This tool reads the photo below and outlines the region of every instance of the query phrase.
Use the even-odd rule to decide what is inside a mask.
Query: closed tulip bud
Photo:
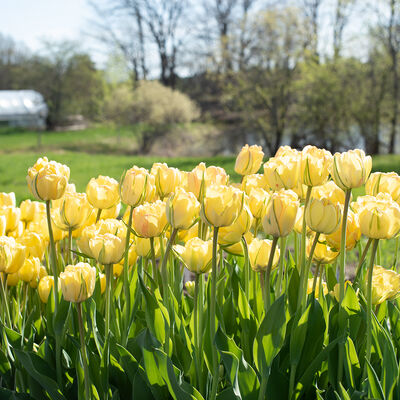
[[[95,287],[96,275],[96,271],[95,267],[91,267],[88,263],[81,262],[75,265],[68,265],[65,269],[65,271],[61,273],[59,279],[63,296],[66,301],[74,302],[76,303],[85,301],[88,298],[92,296]]]
[[[222,227],[231,225],[236,220],[243,208],[244,197],[244,193],[239,190],[229,186],[213,185],[206,189],[206,191],[201,208],[201,219],[208,224],[215,227]]]
[[[248,248],[249,254],[249,258],[251,267],[255,272],[265,271],[268,265],[272,246],[272,241],[267,239],[261,240],[263,239],[254,238],[251,242]],[[272,268],[273,269],[278,265],[280,254],[279,248],[277,246],[273,257]]]
[[[149,196],[153,197],[155,190],[155,182],[154,177],[150,175],[146,169],[134,166],[126,172],[121,179],[120,188],[121,199],[123,203],[133,207],[136,207],[146,201],[150,201]]]
[[[107,209],[112,207],[119,203],[119,187],[118,182],[114,179],[107,176],[101,176],[101,175],[96,178],[92,178],[89,182],[86,189],[87,198],[92,207],[99,209]]]
[[[320,237],[315,248],[313,255],[313,261],[318,263],[325,264],[330,264],[338,257],[340,253],[331,248],[327,243],[325,237]],[[310,237],[312,238],[307,239],[307,243],[306,250],[307,257],[309,257],[314,237]]]
[[[244,176],[241,184],[240,187],[241,190],[247,194],[245,195],[250,195],[251,190],[254,188],[260,188],[265,190],[269,190],[267,183],[263,174],[250,174],[252,175],[248,175]]]
[[[346,250],[350,250],[353,249],[360,239],[361,235],[360,225],[358,216],[350,210],[348,210],[347,222],[346,231]],[[330,247],[336,250],[340,251],[341,241],[342,219],[337,230],[330,234],[325,236],[325,238]]]
[[[9,268],[11,264],[13,259],[14,249],[16,245],[16,243],[14,239],[10,237],[4,236],[0,236],[0,272],[5,272]]]
[[[125,249],[125,245],[124,241],[120,237],[113,235],[109,233],[103,234],[98,234],[93,238],[89,240],[89,246],[91,253],[96,260],[100,263],[104,265],[113,264],[120,262],[123,256]]]
[[[15,230],[17,228],[20,221],[21,213],[20,209],[12,206],[5,206],[0,208],[0,215],[4,215],[6,219],[6,232],[10,232]]]
[[[298,210],[294,227],[294,231],[299,234],[302,234],[303,215],[304,212],[304,205],[301,205]],[[311,229],[306,225],[306,235],[308,235],[311,233]]]
[[[264,174],[265,180],[268,186],[274,191],[282,189],[292,189],[297,186],[298,182],[299,174],[299,165],[300,157],[286,156],[279,157],[273,157],[268,160],[264,165]]]
[[[224,251],[230,254],[237,256],[244,256],[244,252],[242,243],[240,241],[229,246],[224,247]],[[244,234],[245,239],[248,244],[251,243],[254,238],[253,234],[249,231]]]
[[[372,159],[370,156],[366,156],[363,150],[355,149],[356,150],[351,150],[341,153],[335,153],[333,157],[333,163],[331,166],[331,171],[332,178],[341,189],[346,190],[364,185],[368,178],[372,167]]]
[[[166,215],[168,223],[174,228],[186,230],[190,228],[195,222],[199,218],[200,205],[193,193],[187,192],[182,188],[177,188],[175,193],[171,194],[166,203]]]
[[[48,301],[49,295],[51,291],[51,290],[54,286],[54,277],[52,276],[46,276],[42,278],[41,278],[39,282],[38,289],[39,296],[42,302],[46,304]]]
[[[306,222],[309,228],[314,231],[320,233],[326,234],[330,234],[337,230],[341,221],[342,214],[340,205],[332,203],[328,198],[324,198],[318,199],[312,197],[306,211]]]
[[[33,220],[36,214],[43,212],[45,212],[45,204],[36,201],[32,201],[28,199],[21,202],[20,206],[21,214],[21,220],[27,223]]]
[[[246,144],[241,150],[236,159],[235,166],[235,172],[241,175],[248,175],[257,173],[260,168],[264,155],[261,146],[254,145],[250,146]]]
[[[164,231],[167,225],[166,208],[165,203],[159,200],[153,203],[146,203],[134,209],[132,217],[132,226],[137,235],[144,238],[157,237],[161,235]]]
[[[31,192],[38,200],[55,200],[61,198],[65,191],[70,175],[70,171],[67,166],[54,161],[50,161],[45,157],[37,160],[36,164],[32,167],[28,169],[27,182]]]
[[[9,287],[13,287],[17,286],[17,285],[19,281],[19,277],[18,273],[13,273],[15,274],[7,274],[7,286]]]
[[[326,150],[317,148],[317,147],[308,145],[303,149],[301,153],[300,164],[300,180],[304,185],[311,186],[318,186],[326,183],[328,178],[330,169],[332,164],[332,156],[330,152]]]
[[[26,256],[26,250],[25,246],[22,245],[16,242],[13,248],[12,260],[8,267],[4,270],[4,272],[9,273],[15,273],[19,271],[19,270],[24,264]]]
[[[99,277],[100,285],[101,294],[104,294],[106,287],[106,278],[105,274],[99,273]],[[112,266],[115,267],[115,266],[116,265]]]
[[[188,191],[193,193],[197,199],[202,200],[206,188],[212,185],[226,185],[228,181],[229,177],[228,176],[223,168],[212,166],[208,167],[203,163],[198,164],[192,171],[187,174],[187,185]]]
[[[16,207],[16,199],[15,194],[14,192],[6,193],[2,192],[4,193],[0,193],[0,207],[9,206]]]
[[[113,264],[113,276],[117,278],[122,274],[124,266],[123,264],[123,260],[122,260],[117,264]]]
[[[18,271],[18,273],[19,279],[27,283],[31,282],[33,280],[37,280],[39,275],[40,269],[40,261],[38,258],[34,257],[29,257],[31,258],[26,258],[23,265],[22,266]]]
[[[400,203],[400,177],[397,173],[393,172],[385,173],[380,172],[376,172],[371,174],[366,183],[365,187],[365,191],[367,195],[376,196],[380,193],[386,193],[390,195],[395,202]]]
[[[281,190],[272,194],[268,203],[265,208],[264,214],[262,218],[262,222],[265,233],[277,237],[285,237],[293,230],[299,206],[299,202],[296,194],[290,190]]]
[[[248,204],[251,212],[254,218],[258,219],[262,218],[266,204],[267,204],[270,198],[270,194],[264,190],[260,188],[255,188],[251,190],[248,200]]]
[[[188,281],[185,283],[185,287],[188,294],[192,297],[194,297],[195,286],[195,282],[193,281]]]
[[[176,168],[168,167],[168,165],[164,163],[154,163],[150,173],[154,176],[157,192],[161,199],[167,196],[171,193],[175,191],[175,188],[181,184],[182,179],[181,172]]]
[[[174,245],[173,248],[175,253],[181,260],[189,271],[197,274],[206,273],[211,269],[212,253],[212,240],[204,241],[199,238],[193,238],[187,242],[184,246],[178,245]]]
[[[375,305],[381,304],[386,300],[394,300],[400,296],[400,275],[395,272],[395,271],[387,269],[377,265],[375,265],[373,270],[372,281],[372,303]],[[365,286],[368,284],[365,282]],[[369,276],[367,274],[366,278]]]
[[[218,238],[218,243],[222,246],[229,246],[236,243],[240,242],[245,233],[249,231],[252,225],[253,219],[252,215],[248,206],[245,203],[241,212],[236,220],[233,224],[226,227],[220,228]]]

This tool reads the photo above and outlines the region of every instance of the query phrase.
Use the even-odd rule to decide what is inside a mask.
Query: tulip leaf
[[[349,383],[351,387],[357,387],[356,382],[359,377],[361,373],[361,369],[356,349],[352,340],[348,335],[345,344],[345,356],[344,363],[346,376]]]
[[[275,357],[279,352],[284,342],[286,330],[285,296],[281,296],[278,300],[273,303],[264,318],[260,326],[255,339],[253,349],[253,353],[255,364],[260,374],[267,373]]]
[[[57,314],[55,314],[54,319],[54,328],[55,334],[59,337],[63,337],[68,325],[67,324],[68,316],[70,312],[71,304],[70,302],[66,301],[63,299],[61,299],[58,309]]]
[[[375,371],[368,360],[364,360],[366,361],[368,377],[368,383],[370,394],[373,398],[380,399],[384,400],[385,398],[382,387],[380,383],[377,375]]]
[[[292,331],[290,337],[290,363],[297,366],[300,360],[306,336],[308,326],[307,324],[311,308],[311,302],[306,309],[303,314],[297,313],[295,315],[292,327]]]

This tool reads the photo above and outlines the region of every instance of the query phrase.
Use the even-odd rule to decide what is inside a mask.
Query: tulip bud
[[[119,203],[119,197],[118,182],[114,179],[107,176],[101,176],[101,175],[96,178],[92,178],[89,182],[86,189],[87,198],[89,202],[94,208],[101,209],[107,209],[112,207]]]
[[[3,271],[9,274],[18,272],[20,269],[24,264],[26,256],[26,250],[25,246],[22,245],[16,242],[13,248],[12,260],[8,267]]]
[[[27,182],[31,192],[38,200],[55,200],[62,197],[66,188],[70,174],[70,170],[67,166],[54,161],[50,161],[45,157],[43,158],[39,158],[34,166],[28,169]]]
[[[260,168],[264,155],[261,146],[254,145],[249,147],[250,146],[246,144],[241,150],[236,159],[235,166],[235,172],[241,175],[248,175],[257,173]]]
[[[255,188],[251,190],[248,201],[249,207],[251,212],[254,217],[254,218],[258,219],[262,218],[266,204],[267,204],[270,198],[270,194],[264,190],[260,188]]]
[[[159,200],[153,203],[146,203],[140,206],[135,208],[132,215],[132,226],[137,235],[143,237],[148,238],[153,237],[157,237],[161,235],[165,229],[167,224],[166,209],[165,203]]]
[[[161,199],[162,199],[171,193],[174,192],[176,187],[180,185],[182,179],[180,171],[176,168],[167,167],[169,166],[164,163],[154,163],[150,173],[154,176],[157,192]]]
[[[150,201],[153,197],[155,192],[155,182],[154,177],[150,175],[146,169],[134,166],[126,172],[123,176],[121,180],[120,187],[121,199],[123,203],[128,205],[132,207],[136,207],[146,201]]]
[[[262,240],[257,238],[254,238],[248,247],[250,264],[252,269],[257,272],[265,271],[268,265],[271,251],[272,247],[272,241],[267,239]],[[271,268],[274,269],[278,265],[280,254],[279,248],[276,247]]]
[[[309,228],[314,231],[320,233],[326,234],[330,234],[337,230],[341,221],[342,214],[340,205],[332,203],[328,198],[324,198],[318,199],[312,197],[306,211],[306,222]]]
[[[212,240],[204,241],[198,238],[193,238],[187,242],[184,246],[178,245],[174,245],[173,248],[175,253],[181,260],[185,265],[188,270],[192,272],[197,274],[206,273],[211,269],[212,253]]]
[[[264,174],[265,180],[267,184],[272,190],[276,191],[282,189],[291,189],[297,186],[298,182],[299,174],[299,165],[300,157],[284,156],[275,158],[275,157],[270,158],[264,165]]]
[[[318,186],[323,184],[327,181],[329,174],[330,168],[332,164],[332,156],[330,152],[326,150],[317,148],[317,147],[308,145],[303,149],[301,153],[300,166],[300,181],[304,184],[308,186]]]
[[[185,283],[185,287],[188,294],[192,297],[194,297],[195,286],[195,282],[193,281],[188,281]]]
[[[313,278],[309,278],[307,282],[307,295],[312,293],[314,279]],[[326,282],[322,282],[322,287],[323,293],[325,296],[328,292],[328,288]],[[318,299],[319,297],[319,290],[316,290],[314,294],[315,298]],[[320,284],[320,278],[318,277],[316,281],[316,287],[318,288]]]
[[[96,260],[103,265],[114,264],[118,263],[122,259],[125,249],[125,245],[124,241],[120,237],[113,235],[109,233],[103,234],[98,234],[93,238],[89,240],[89,246],[91,253]]]
[[[263,227],[266,234],[269,234],[275,237],[285,237],[293,230],[299,206],[299,202],[296,194],[290,190],[281,190],[272,194],[268,203],[265,208],[265,211],[262,220]]]
[[[239,190],[229,186],[213,185],[206,189],[206,190],[201,209],[201,217],[203,221],[212,226],[217,227],[229,226],[237,219],[243,207],[244,193]]]
[[[82,253],[90,257],[93,257],[89,245],[89,241],[97,235],[97,230],[96,225],[91,225],[83,229],[82,234],[78,240],[77,239],[77,244],[80,251]]]
[[[173,228],[186,230],[190,228],[195,222],[198,217],[199,217],[200,205],[193,193],[187,192],[182,188],[177,188],[175,193],[171,194],[166,203],[166,216],[169,223]]]
[[[64,299],[71,302],[81,302],[92,296],[95,287],[96,275],[96,271],[95,267],[92,267],[87,263],[82,262],[75,265],[68,265],[65,269],[65,271],[60,274],[60,284]]]
[[[46,276],[39,280],[38,290],[39,296],[42,302],[46,304],[48,302],[48,298],[51,290],[54,286],[54,277],[52,276]]]
[[[341,189],[346,190],[364,185],[368,178],[372,167],[372,158],[369,156],[365,156],[364,150],[357,149],[351,150],[341,153],[335,153],[333,157],[333,163],[331,166],[331,171],[332,178]]]
[[[29,257],[31,258],[26,258],[23,265],[22,266],[18,271],[18,275],[19,279],[27,283],[28,283],[38,278],[40,269],[40,261],[38,258],[34,257]]]

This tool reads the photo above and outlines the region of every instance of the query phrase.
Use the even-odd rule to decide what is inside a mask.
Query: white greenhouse
[[[44,129],[46,126],[46,119],[48,112],[47,106],[41,94],[32,90],[0,90],[0,126],[8,126],[23,127],[35,129]]]

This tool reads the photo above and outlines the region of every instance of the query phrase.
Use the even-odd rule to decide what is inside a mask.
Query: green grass
[[[26,177],[27,169],[34,164],[37,158],[45,155],[49,158],[68,165],[71,171],[71,182],[75,183],[79,191],[84,191],[87,183],[92,176],[107,175],[119,180],[123,171],[134,165],[150,168],[154,162],[166,162],[170,165],[185,170],[190,170],[202,160],[208,165],[217,165],[223,167],[234,181],[238,181],[240,177],[233,171],[235,156],[221,156],[205,158],[166,158],[131,155],[136,145],[136,137],[140,129],[140,127],[122,128],[118,136],[114,128],[104,127],[96,127],[80,131],[55,132],[41,133],[41,151],[37,147],[37,133],[4,129],[0,129],[0,191],[6,192],[15,191],[18,202],[30,196],[26,183]],[[400,155],[384,155],[373,157],[373,171],[393,171],[400,172]],[[363,194],[363,189],[354,191],[355,196]]]

